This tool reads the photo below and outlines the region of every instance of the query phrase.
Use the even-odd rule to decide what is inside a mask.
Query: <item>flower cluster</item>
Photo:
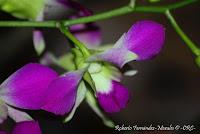
[[[92,91],[96,97],[100,105],[104,111],[109,113],[118,112],[122,109],[125,108],[129,100],[129,93],[127,88],[126,88],[120,83],[122,76],[119,68],[123,67],[125,63],[134,60],[143,60],[151,58],[158,54],[162,47],[163,46],[165,34],[163,26],[153,21],[140,21],[133,25],[127,33],[124,33],[114,46],[108,49],[100,51],[95,51],[91,55],[86,57],[77,49],[73,49],[73,58],[72,64],[76,67],[71,71],[59,76],[55,71],[43,65],[35,63],[31,63],[26,65],[17,71],[1,84],[0,89],[0,105],[1,109],[0,118],[2,122],[8,116],[19,122],[32,119],[28,115],[12,107],[24,109],[38,110],[42,109],[53,113],[57,115],[63,115],[70,112],[74,108],[76,109],[83,100],[88,92],[90,92],[85,83],[89,84],[93,90]],[[14,111],[15,115],[12,115]]]
[[[107,47],[99,47],[101,39],[101,34],[98,27],[94,23],[73,25],[69,28],[76,38],[78,38],[87,48],[88,54],[86,55],[82,52],[81,48],[73,48],[72,51],[63,58],[59,59],[54,58],[53,62],[69,71],[61,75],[52,69],[44,65],[36,63],[29,63],[18,70],[0,85],[0,123],[2,123],[8,116],[18,123],[11,134],[22,134],[29,133],[40,134],[41,132],[37,122],[36,122],[26,113],[18,109],[43,110],[56,114],[55,115],[68,115],[65,120],[66,122],[70,120],[78,107],[85,98],[88,103],[98,114],[108,126],[112,125],[101,112],[101,109],[108,113],[118,112],[124,108],[125,108],[130,98],[130,95],[128,90],[121,82],[123,75],[121,71],[125,64],[133,60],[138,61],[150,59],[157,55],[160,51],[164,43],[165,37],[165,30],[163,26],[153,21],[146,20],[137,22],[130,28],[128,32],[123,34],[117,42],[113,46]],[[91,12],[87,9],[83,8],[80,4],[67,0],[49,0],[47,1],[37,1],[38,6],[33,8],[38,12],[25,12],[19,12],[12,14],[18,17],[41,21],[48,18],[51,10],[49,9],[55,8],[59,13],[58,9],[72,9],[77,11],[77,13],[67,17],[71,19],[91,15]],[[33,40],[38,54],[42,53],[45,47],[43,36],[41,30],[35,30]],[[44,59],[42,63],[49,63],[49,59]],[[9,9],[3,8],[6,12],[12,12]],[[12,2],[7,1],[7,4],[11,6]],[[27,7],[24,7],[21,11],[25,11]],[[22,7],[14,7],[18,9]],[[28,132],[27,128],[31,129]],[[27,2],[26,0],[22,2]]]

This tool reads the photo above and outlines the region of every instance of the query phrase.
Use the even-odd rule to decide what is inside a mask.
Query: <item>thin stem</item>
[[[51,21],[0,21],[0,27],[33,27],[38,28],[36,27],[49,28],[56,28],[57,26],[57,21],[53,21],[53,20]]]
[[[75,37],[74,36],[63,23],[59,23],[58,28],[59,26],[60,31],[71,40],[74,44],[76,46],[80,49],[84,56],[89,56],[90,54],[88,49],[86,48],[88,47],[84,47],[86,46]]]
[[[183,1],[168,5],[164,6],[138,6],[132,7],[131,5],[125,6],[109,11],[108,11],[94,15],[80,18],[71,20],[65,20],[63,21],[65,26],[75,25],[76,24],[92,22],[100,20],[108,19],[114,17],[126,14],[133,12],[149,12],[160,13],[164,13],[168,10],[176,9],[190,4],[194,2],[196,2],[199,0],[183,0]],[[51,20],[53,21],[44,21],[40,22],[34,21],[0,21],[0,27],[34,27],[53,28],[57,28],[57,21],[55,20]]]
[[[196,56],[199,56],[200,54],[200,50],[192,41],[183,31],[177,23],[175,19],[172,14],[171,14],[169,10],[167,10],[165,14],[169,20],[170,20],[171,24],[176,31],[186,44]]]
[[[183,1],[179,2],[166,6],[168,9],[169,10],[176,9],[190,4],[194,2],[200,1],[198,0],[181,0]]]

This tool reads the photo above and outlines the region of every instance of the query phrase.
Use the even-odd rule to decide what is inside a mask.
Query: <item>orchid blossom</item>
[[[72,48],[70,52],[60,58],[57,58],[50,54],[45,54],[41,61],[41,64],[35,63],[30,63],[22,67],[5,80],[0,86],[0,123],[2,123],[9,115],[17,124],[13,130],[12,134],[23,134],[27,133],[42,134],[37,121],[36,123],[27,113],[23,112],[24,109],[31,110],[44,110],[53,114],[66,117],[64,122],[71,120],[76,110],[85,99],[89,105],[102,119],[107,126],[113,126],[113,123],[103,114],[102,110],[107,113],[112,113],[119,112],[127,106],[131,96],[129,90],[122,83],[123,74],[122,69],[126,64],[132,61],[138,62],[144,60],[148,60],[153,58],[160,53],[164,45],[165,39],[165,28],[159,23],[149,20],[137,21],[133,26],[118,39],[114,45],[107,47],[99,46],[101,43],[101,33],[99,28],[94,22],[74,25],[67,27],[60,21],[56,27],[56,28],[60,28],[60,31],[65,34],[68,38],[76,47]],[[65,16],[65,19],[75,19],[92,15],[91,11],[84,7],[78,3],[71,0],[36,0],[34,4],[30,4],[30,1],[26,0],[22,0],[23,4],[19,4],[14,1],[3,1],[5,2],[0,1],[0,8],[16,17],[35,21],[36,22],[47,20],[56,19],[53,17],[59,17],[60,12],[72,10],[76,12]],[[34,47],[39,55],[45,50],[45,42],[41,29],[34,29],[33,34]],[[49,65],[50,64],[55,64],[65,69],[65,73],[61,74],[44,65]],[[134,75],[136,71],[135,71],[128,75]],[[27,6],[27,5],[31,5],[30,11]],[[5,134],[5,132],[0,132],[0,134]]]
[[[77,49],[73,49],[72,53],[64,58],[64,61],[61,57],[62,63],[56,62],[56,64],[70,71],[75,72],[79,72],[74,83],[71,93],[70,100],[68,100],[70,106],[73,105],[71,102],[75,103],[74,109],[78,108],[77,107],[83,100],[81,96],[85,96],[86,93],[82,92],[89,92],[85,90],[80,93],[82,94],[73,95],[76,94],[80,83],[87,83],[91,86],[98,101],[100,105],[104,111],[109,113],[118,112],[122,109],[125,108],[129,100],[130,96],[128,89],[121,84],[122,76],[120,69],[127,63],[134,60],[137,61],[143,60],[150,59],[156,56],[161,50],[164,44],[165,34],[165,30],[162,25],[152,21],[145,20],[137,22],[130,28],[128,32],[123,34],[121,38],[117,41],[113,47],[99,51],[94,50],[90,50],[92,54],[86,57]],[[50,90],[58,90],[62,92],[65,90],[68,85],[72,85],[72,83],[63,80],[63,76],[50,86]],[[61,101],[63,97],[56,98],[54,103],[53,101],[51,102],[56,104],[56,102]],[[59,61],[48,57],[45,63],[50,62],[50,60]],[[82,68],[85,70],[85,73],[80,73]],[[57,111],[51,111],[57,114],[60,113]],[[67,97],[70,94],[66,93]],[[75,98],[71,99],[72,95]],[[62,105],[59,106],[63,109]],[[80,97],[82,99],[76,99]],[[76,110],[72,110],[73,113]],[[51,96],[49,93],[49,97]]]

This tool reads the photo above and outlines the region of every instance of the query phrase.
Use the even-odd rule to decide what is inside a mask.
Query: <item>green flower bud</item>
[[[32,0],[34,1],[26,0],[0,0],[0,9],[4,11],[9,13],[18,18],[24,19],[28,19],[35,20],[40,13],[44,6],[45,2],[45,0]]]

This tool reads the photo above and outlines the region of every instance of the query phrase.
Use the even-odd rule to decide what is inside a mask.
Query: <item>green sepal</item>
[[[102,120],[105,126],[106,125],[108,127],[114,128],[113,127],[115,126],[113,121],[111,120],[107,117],[106,117],[99,107],[97,103],[96,99],[92,93],[92,92],[88,90],[86,94],[86,101],[92,109]]]
[[[74,106],[70,113],[69,114],[64,120],[63,122],[65,123],[69,121],[73,118],[74,115],[76,110],[81,103],[84,99],[86,95],[87,89],[84,82],[85,81],[81,81],[78,88],[77,93],[76,101]]]
[[[40,13],[44,7],[45,3],[45,0],[32,0],[34,1],[26,0],[0,0],[0,9],[4,11],[9,13],[18,18],[24,19],[28,19],[35,20]]]
[[[85,63],[85,58],[83,54],[79,49],[75,48],[72,49],[72,53],[74,56],[74,60],[76,68],[77,69],[79,69],[84,68],[88,66],[89,65]]]
[[[74,55],[72,53],[68,53],[58,58],[57,63],[57,65],[63,68],[68,71],[72,71],[76,69],[76,67],[74,61]]]
[[[83,75],[84,80],[88,83],[93,90],[94,91],[96,91],[95,83],[92,78],[89,72],[87,72],[89,71],[85,72],[84,77]]]
[[[56,57],[53,53],[49,52],[44,56],[44,57],[40,59],[40,63],[46,65],[55,65],[62,68],[67,71],[74,71],[76,68],[74,61],[74,55],[72,53],[68,53],[59,57]]]

